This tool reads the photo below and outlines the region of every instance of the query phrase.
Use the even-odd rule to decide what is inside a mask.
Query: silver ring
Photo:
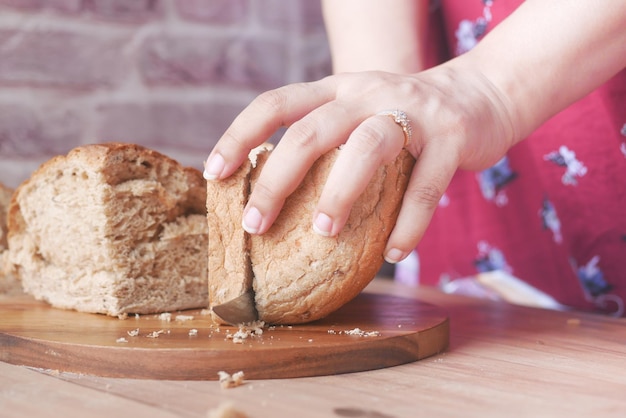
[[[412,129],[407,115],[404,111],[396,110],[388,110],[377,113],[377,115],[384,116],[390,116],[398,126],[400,126],[403,132],[404,136],[404,143],[403,147],[406,147],[411,142],[412,138]]]

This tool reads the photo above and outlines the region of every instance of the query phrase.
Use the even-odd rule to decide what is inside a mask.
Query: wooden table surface
[[[414,363],[373,371],[321,377],[271,380],[249,380],[239,387],[223,389],[217,381],[172,381],[108,378],[27,368],[0,362],[0,417],[46,416],[81,417],[144,416],[157,417],[208,417],[217,408],[229,404],[249,417],[358,417],[369,418],[461,416],[525,416],[584,417],[626,416],[626,320],[569,312],[548,311],[444,294],[433,288],[408,288],[384,279],[377,279],[365,291],[412,298],[440,306],[449,312],[451,328],[450,348],[445,352]]]

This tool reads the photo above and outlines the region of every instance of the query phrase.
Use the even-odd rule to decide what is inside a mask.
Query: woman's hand
[[[289,85],[260,95],[237,117],[213,149],[205,166],[205,178],[216,181],[232,174],[247,156],[250,150],[263,143],[281,126],[289,127],[266,164],[244,210],[243,227],[251,234],[263,234],[277,217],[286,197],[295,190],[315,160],[331,149],[343,145],[343,149],[330,174],[312,218],[312,229],[321,235],[334,236],[338,234],[347,220],[352,205],[364,189],[378,167],[391,161],[400,153],[405,141],[404,132],[391,116],[376,115],[385,110],[400,110],[407,113],[412,129],[412,140],[406,147],[417,159],[396,225],[388,241],[385,256],[389,262],[397,262],[407,256],[420,240],[441,197],[457,169],[484,169],[499,160],[514,142],[515,138],[508,111],[498,92],[482,74],[455,61],[415,75],[399,75],[381,72],[348,73],[331,76],[317,82]]]

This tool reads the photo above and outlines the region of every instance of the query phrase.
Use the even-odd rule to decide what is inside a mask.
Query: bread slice
[[[207,203],[208,241],[208,290],[209,300],[214,305],[218,305],[234,299],[252,288],[252,275],[248,247],[249,236],[242,228],[242,215],[250,190],[250,177],[253,166],[251,160],[246,160],[233,175],[220,182],[207,181]]]
[[[4,251],[8,248],[7,239],[7,229],[6,220],[8,208],[13,192],[13,190],[4,185],[5,184],[0,183],[0,252]]]
[[[137,145],[110,143],[78,147],[65,156],[58,156],[45,163],[16,190],[9,211],[9,259],[21,279],[25,291],[57,307],[116,316],[127,313],[153,313],[206,306],[208,302],[206,284],[207,261],[206,190],[201,173],[197,170],[180,166],[177,162],[159,153]]]
[[[311,231],[311,217],[333,164],[341,151],[337,149],[326,154],[315,163],[299,187],[286,201],[281,213],[273,225],[265,234],[250,236],[241,228],[241,217],[250,190],[254,185],[269,154],[259,153],[256,169],[250,162],[245,163],[234,176],[223,182],[208,182],[209,256],[209,299],[211,307],[222,304],[246,292],[252,284],[259,319],[272,324],[293,324],[309,322],[325,317],[352,299],[373,279],[383,263],[383,252],[388,238],[395,223],[415,159],[404,150],[394,162],[379,168],[365,191],[355,204],[345,227],[336,238],[321,237]],[[220,199],[229,203],[227,208],[213,205]]]
[[[8,232],[7,221],[7,213],[13,190],[0,182],[0,293],[11,293],[20,290],[20,285],[12,273],[8,262],[4,260],[8,257],[8,247],[7,236]]]

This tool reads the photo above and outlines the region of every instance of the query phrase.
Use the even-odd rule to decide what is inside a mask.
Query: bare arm
[[[473,50],[457,59],[464,67],[478,69],[503,94],[516,134],[516,140],[523,139],[547,119],[590,92],[626,66],[626,0],[609,0],[601,2],[582,0],[526,0],[517,10],[482,40]]]
[[[323,0],[322,3],[333,62],[334,73],[373,70],[380,70],[404,74],[415,73],[423,69],[423,46],[428,16],[428,0],[395,0],[391,1],[369,0]]]
[[[388,108],[405,110],[413,126],[413,142],[406,147],[417,159],[396,225],[389,239],[386,254],[389,261],[400,261],[419,243],[442,194],[457,169],[484,169],[497,162],[511,146],[534,130],[545,120],[588,93],[626,66],[626,1],[622,0],[526,0],[515,13],[500,24],[471,51],[439,66],[420,72],[413,71],[422,64],[410,60],[410,51],[417,45],[408,46],[416,36],[407,35],[410,26],[403,24],[402,16],[413,19],[420,14],[403,14],[389,18],[379,11],[381,26],[361,16],[357,9],[373,2],[355,1],[357,11],[350,18],[357,27],[340,34],[341,22],[331,22],[340,15],[330,15],[329,33],[338,72],[377,68],[391,72],[342,73],[316,82],[291,85],[263,94],[242,112],[213,149],[206,166],[207,179],[219,180],[233,173],[251,149],[263,142],[281,125],[290,126],[264,168],[247,204],[244,217],[247,231],[261,235],[271,226],[287,196],[296,188],[315,159],[334,147],[345,144],[325,186],[313,217],[318,232],[334,237],[342,228],[352,206],[377,168],[395,157],[403,146],[404,134],[389,117],[375,115]],[[377,2],[393,6],[387,13],[399,11],[403,2]],[[347,6],[348,0],[331,2],[334,8]],[[368,32],[371,39],[366,42],[357,34]],[[401,42],[396,51],[393,42]]]

